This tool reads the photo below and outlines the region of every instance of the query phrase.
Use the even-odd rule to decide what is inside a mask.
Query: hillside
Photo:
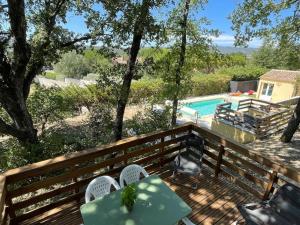
[[[252,54],[253,52],[257,50],[257,48],[246,48],[238,47],[222,46],[218,46],[218,50],[219,49],[221,53],[226,54],[235,53],[239,52],[243,53],[248,56]]]

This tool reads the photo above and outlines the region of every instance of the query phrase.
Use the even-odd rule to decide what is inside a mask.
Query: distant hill
[[[235,53],[239,52],[243,53],[248,56],[252,54],[253,52],[257,50],[257,48],[246,48],[238,47],[222,46],[217,46],[221,53],[226,54]]]

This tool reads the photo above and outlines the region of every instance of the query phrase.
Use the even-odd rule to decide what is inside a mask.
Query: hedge
[[[191,87],[185,97],[192,97],[201,96],[224,93],[229,91],[230,80],[232,79],[232,76],[227,74],[194,74],[192,77]],[[140,79],[142,80],[132,82],[131,89],[129,99],[129,104],[136,104],[140,103],[151,102],[160,103],[166,98],[163,94],[164,86],[164,82],[160,79]],[[106,93],[102,93],[102,92],[98,90],[96,85],[90,85],[85,88],[76,87],[72,86],[64,89],[65,97],[70,97],[74,102],[78,106],[90,106],[99,101],[99,99],[105,98]]]
[[[247,65],[249,66],[236,66],[223,69],[221,69],[217,72],[231,76],[233,81],[239,81],[254,80],[258,80],[260,76],[267,72],[269,70],[265,68],[252,65]]]
[[[216,94],[224,93],[229,91],[229,84],[232,76],[220,74],[209,74],[207,75],[203,75],[193,76],[192,79],[192,87],[189,93],[187,94],[191,97],[198,96],[202,96]]]
[[[192,82],[191,87],[186,96],[188,97],[201,96],[216,94],[227,92],[229,91],[229,81],[231,80],[231,76],[227,75],[219,74],[211,74],[207,75],[194,75],[192,78]],[[145,80],[141,79],[143,80],[136,81],[132,83],[130,96],[129,103],[138,103],[155,100],[158,102],[163,99],[162,93],[164,84],[161,79],[149,79]]]
[[[146,101],[159,100],[161,96],[162,92],[163,82],[161,79],[142,79],[138,81],[134,81],[131,86],[129,101],[129,103],[140,103]]]

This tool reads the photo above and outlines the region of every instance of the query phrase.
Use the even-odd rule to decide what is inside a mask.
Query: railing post
[[[13,221],[16,217],[15,211],[12,207],[12,202],[11,197],[7,197],[6,199],[6,203],[9,217],[10,217],[11,221]]]
[[[163,164],[164,159],[163,155],[162,155],[164,151],[164,147],[165,148],[163,145],[162,147],[160,147],[159,151],[161,155],[159,161],[160,161],[159,164],[160,168],[162,168],[164,163]],[[162,137],[160,141],[160,143],[164,143],[165,139],[165,137]]]
[[[2,225],[6,224],[7,216],[6,212],[7,208],[6,204],[7,198],[7,188],[6,177],[0,175],[0,224]]]
[[[220,173],[222,161],[223,156],[225,149],[223,145],[220,145],[219,152],[217,160],[217,162],[215,170],[215,177],[218,177],[219,172]]]
[[[278,182],[278,173],[277,171],[273,171],[271,175],[270,180],[265,191],[263,198],[263,200],[267,200],[269,197],[270,193],[273,193],[274,191],[274,184]]]
[[[125,157],[124,162],[124,166],[127,166],[128,162],[128,157],[127,156],[128,150],[126,147],[123,151],[123,153]]]
[[[80,191],[79,187],[75,187],[74,190],[74,194],[80,193],[78,192]],[[78,165],[75,165],[70,168],[75,171],[80,167]],[[77,176],[72,178],[72,182],[77,183],[78,181],[78,177]],[[78,204],[80,201],[80,196],[77,200]]]

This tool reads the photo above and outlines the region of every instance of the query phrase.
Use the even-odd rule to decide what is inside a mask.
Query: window
[[[267,96],[272,96],[272,95],[274,84],[269,84],[268,87]]]
[[[274,88],[274,84],[266,83],[263,84],[262,95],[265,96],[272,96],[273,88]]]
[[[268,85],[269,84],[265,83],[263,85],[262,95],[266,95],[268,87]]]

